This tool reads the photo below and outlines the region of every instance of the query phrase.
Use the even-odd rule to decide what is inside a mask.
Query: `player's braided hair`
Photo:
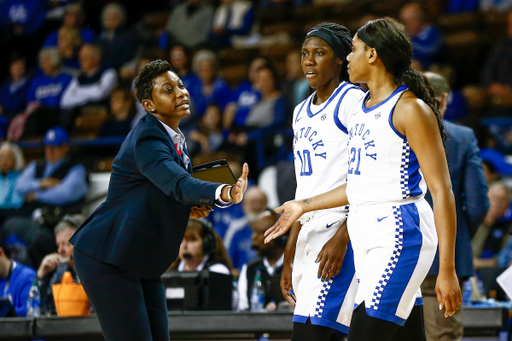
[[[340,81],[344,80],[345,81],[349,81],[349,78],[347,70],[347,64],[346,57],[351,53],[352,47],[352,37],[349,30],[344,26],[340,24],[330,22],[318,23],[314,28],[318,28],[322,27],[330,30],[333,34],[337,36],[342,44],[343,56],[339,56],[343,62],[342,67],[340,71]]]
[[[153,82],[155,78],[162,74],[166,72],[171,71],[176,73],[170,63],[166,61],[158,59],[151,62],[146,65],[141,69],[139,73],[135,79],[135,86],[137,99],[141,102],[144,100],[152,99],[152,92],[154,84]]]
[[[412,45],[403,25],[390,18],[371,20],[360,28],[357,33],[358,38],[360,39],[368,46],[376,49],[378,55],[388,72],[393,75],[395,83],[398,85],[405,84],[416,96],[427,104],[435,114],[443,142],[447,139],[439,110],[439,99],[436,98],[434,91],[427,79],[424,75],[411,68],[412,50]]]

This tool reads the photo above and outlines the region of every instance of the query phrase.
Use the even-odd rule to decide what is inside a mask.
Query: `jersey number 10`
[[[300,176],[308,176],[312,175],[312,169],[311,158],[309,150],[303,150],[301,156],[301,151],[297,151],[297,154],[299,158],[301,163],[301,167]]]

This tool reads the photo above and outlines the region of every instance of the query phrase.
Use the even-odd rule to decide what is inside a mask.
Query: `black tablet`
[[[236,183],[236,179],[231,170],[226,160],[225,159],[222,159],[198,165],[193,167],[193,177],[200,180],[205,181],[215,182],[228,184],[232,185]]]

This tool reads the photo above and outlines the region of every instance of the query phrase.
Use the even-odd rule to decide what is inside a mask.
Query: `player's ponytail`
[[[446,135],[444,131],[444,126],[442,122],[442,118],[439,109],[440,105],[440,101],[435,95],[434,89],[433,89],[428,80],[423,74],[409,67],[402,75],[397,81],[398,84],[405,84],[416,96],[427,104],[435,114],[443,142],[446,140]]]
[[[435,96],[433,89],[425,76],[411,68],[412,50],[412,45],[403,25],[390,18],[371,20],[357,31],[357,36],[368,46],[376,49],[378,56],[389,73],[393,75],[395,83],[398,85],[405,84],[417,97],[425,102],[431,109],[437,118],[440,134],[444,142],[446,138],[439,109],[439,101]]]

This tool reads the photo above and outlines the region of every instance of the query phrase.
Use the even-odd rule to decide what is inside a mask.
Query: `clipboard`
[[[206,181],[222,183],[232,185],[234,185],[237,181],[225,159],[220,159],[214,161],[198,165],[193,167],[193,177],[199,180]]]

